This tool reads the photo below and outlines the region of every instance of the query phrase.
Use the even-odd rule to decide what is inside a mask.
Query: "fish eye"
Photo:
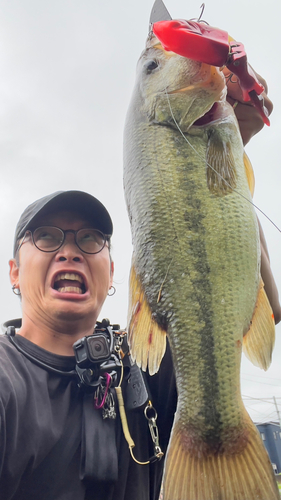
[[[148,61],[145,65],[145,70],[147,74],[149,74],[153,71],[158,68],[159,63],[155,60],[152,60]]]

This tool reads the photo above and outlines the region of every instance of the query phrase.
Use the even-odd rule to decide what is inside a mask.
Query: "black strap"
[[[2,324],[1,327],[2,330],[5,334],[9,326],[13,326],[16,330],[17,329],[21,328],[22,324],[22,318],[18,318],[10,320],[9,320]]]
[[[6,334],[11,344],[13,344],[16,349],[27,358],[32,362],[38,366],[46,370],[56,374],[68,377],[74,377],[78,378],[76,370],[66,371],[61,370],[57,369],[38,359],[23,349],[16,341],[14,327],[10,325],[7,329]],[[10,329],[14,329],[12,333],[9,332]]]

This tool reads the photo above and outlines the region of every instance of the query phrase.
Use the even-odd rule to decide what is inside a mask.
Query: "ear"
[[[19,285],[19,268],[17,264],[16,259],[11,259],[9,262],[10,271],[9,273],[10,277],[10,281],[12,285],[20,286]]]
[[[111,287],[113,283],[114,267],[114,263],[112,260],[110,263],[110,287]]]

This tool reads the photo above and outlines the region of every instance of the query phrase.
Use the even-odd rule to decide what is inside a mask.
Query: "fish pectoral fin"
[[[212,499],[229,500],[252,500],[256,499],[269,500],[276,500],[280,498],[272,466],[258,431],[249,418],[245,417],[245,423],[240,424],[240,443],[231,439],[232,431],[229,430],[228,451],[225,450],[226,446],[223,440],[219,443],[220,451],[205,450],[205,444],[203,439],[201,446],[199,442],[199,436],[194,435],[194,431],[186,427],[182,421],[175,422],[170,441],[165,464],[163,483],[163,497],[167,500],[208,500]],[[193,443],[197,441],[197,446]]]
[[[252,196],[253,198],[255,185],[255,180],[253,168],[248,156],[247,155],[244,151],[243,159],[246,175],[249,187]]]
[[[236,172],[234,156],[233,156],[231,144],[229,141],[224,141],[219,132],[215,130],[211,130],[209,133],[209,138],[206,153],[206,164],[207,168],[206,172],[207,178],[207,185],[211,193],[212,193],[218,196],[224,196],[232,192],[236,187]]]
[[[145,371],[147,367],[151,375],[155,374],[158,370],[166,349],[166,333],[157,323],[152,317],[152,313],[147,301],[139,279],[137,275],[133,264],[132,264],[130,276],[129,295],[128,328],[128,337],[132,358],[136,361],[137,365]]]
[[[275,325],[273,312],[265,291],[263,282],[261,278],[257,300],[254,312],[248,332],[244,335],[243,342],[243,351],[248,358],[254,365],[266,370],[268,369],[271,363],[273,349],[275,341]]]

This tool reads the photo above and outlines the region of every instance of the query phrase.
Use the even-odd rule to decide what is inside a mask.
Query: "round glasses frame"
[[[20,243],[18,247],[17,252],[18,253],[21,247],[26,240],[27,235],[30,234],[33,243],[36,248],[40,251],[47,253],[51,253],[56,251],[63,246],[67,233],[73,233],[75,242],[78,248],[84,253],[92,255],[96,254],[102,251],[106,244],[106,242],[110,242],[110,236],[106,235],[99,230],[92,228],[82,228],[78,230],[64,230],[55,226],[41,226],[33,230],[27,230]],[[34,237],[34,233],[39,230],[44,228],[55,229],[59,231],[62,239],[58,246],[52,250],[48,250],[40,248],[36,242]],[[80,231],[81,234],[81,231],[92,231],[96,232],[100,236],[102,241],[101,246],[98,250],[94,252],[90,252],[83,249],[79,244],[77,236]]]

